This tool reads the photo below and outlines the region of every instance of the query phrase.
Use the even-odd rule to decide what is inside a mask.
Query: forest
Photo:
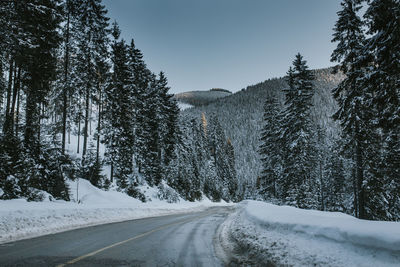
[[[285,78],[274,78],[245,88],[228,98],[220,99],[210,105],[183,111],[190,117],[197,117],[198,113],[217,114],[228,136],[232,138],[235,149],[241,152],[236,154],[236,166],[239,188],[245,199],[257,199],[281,205],[290,205],[302,208],[344,212],[363,219],[399,221],[400,217],[400,102],[399,28],[400,6],[399,1],[362,1],[346,0],[341,3],[332,41],[338,46],[332,53],[331,60],[337,67],[310,71],[302,54],[297,54]]]
[[[30,201],[41,201],[44,190],[56,199],[70,200],[70,189],[65,181],[80,178],[89,180],[93,185],[107,190],[111,187],[146,202],[144,195],[136,186],[143,184],[158,187],[160,197],[172,202],[177,200],[177,194],[187,200],[193,201],[202,199],[203,195],[215,201],[223,199],[227,201],[237,200],[236,183],[232,145],[226,137],[216,118],[204,119],[203,124],[180,124],[178,104],[169,92],[168,81],[164,73],[154,74],[147,68],[141,51],[136,47],[133,39],[128,42],[120,38],[121,33],[117,22],[110,22],[105,7],[100,0],[30,0],[26,1],[0,1],[1,32],[0,37],[0,124],[0,199],[24,198]],[[76,155],[68,150],[72,137],[77,137]]]
[[[400,5],[399,0],[343,0],[333,30],[332,41],[336,46],[331,55],[332,68],[310,70],[304,57],[299,53],[295,55],[285,77],[269,79],[232,94],[224,89],[214,89],[206,94],[224,94],[222,98],[214,97],[212,102],[189,95],[195,107],[182,111],[170,90],[165,72],[154,74],[146,65],[142,53],[133,40],[123,40],[117,21],[111,22],[101,0],[25,0],[23,1],[0,1],[0,199],[26,198],[30,201],[40,201],[46,191],[57,199],[70,200],[70,189],[65,181],[82,178],[105,190],[115,189],[146,202],[138,185],[158,186],[160,198],[172,203],[179,197],[193,202],[206,197],[214,201],[238,202],[244,199],[256,199],[281,205],[289,205],[301,208],[344,212],[361,219],[399,221],[400,217]],[[71,151],[72,138],[77,138],[77,146]]]

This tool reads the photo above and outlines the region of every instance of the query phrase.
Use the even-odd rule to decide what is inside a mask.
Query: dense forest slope
[[[236,166],[239,182],[247,196],[252,196],[255,192],[256,181],[261,171],[261,161],[257,152],[260,144],[260,137],[263,124],[262,120],[264,103],[268,95],[276,92],[283,104],[284,99],[283,90],[288,86],[284,78],[274,78],[250,86],[236,93],[226,97],[218,99],[207,105],[200,106],[182,111],[182,115],[200,120],[201,113],[205,113],[206,117],[213,115],[217,116],[225,131],[227,137],[231,138],[235,151]],[[332,120],[331,116],[336,109],[336,103],[332,96],[331,91],[344,78],[341,73],[333,74],[331,68],[314,70],[315,79],[314,83],[315,93],[313,101],[314,105],[312,113],[314,120],[326,130],[326,138],[329,139],[338,135],[338,125]]]

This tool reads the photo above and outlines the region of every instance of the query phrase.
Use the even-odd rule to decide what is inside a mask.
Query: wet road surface
[[[233,207],[213,207],[202,212],[190,213],[149,218],[89,227],[0,245],[0,266],[55,266],[59,267],[68,266],[208,266],[220,266],[224,264],[217,255],[214,245],[217,228],[223,222],[227,215],[233,211]]]

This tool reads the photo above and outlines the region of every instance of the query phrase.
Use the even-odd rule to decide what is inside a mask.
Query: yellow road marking
[[[162,226],[152,230],[122,241],[113,244],[102,248],[79,257],[71,260],[65,263],[57,265],[56,267],[63,267],[69,264],[73,264],[77,262],[87,258],[95,255],[106,250],[126,243],[131,241],[148,235],[158,231],[162,230],[171,226],[183,223],[207,216],[213,213],[211,212],[201,216],[193,217],[193,218],[177,222]]]

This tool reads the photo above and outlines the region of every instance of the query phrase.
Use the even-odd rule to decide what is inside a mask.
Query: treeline
[[[338,69],[345,74],[344,80],[333,90],[333,97],[337,100],[338,109],[332,116],[341,126],[341,137],[334,140],[325,137],[326,132],[311,120],[310,111],[312,104],[311,99],[314,94],[313,77],[301,55],[297,55],[287,75],[288,88],[284,89],[285,103],[281,106],[276,95],[271,94],[265,103],[264,122],[260,149],[263,165],[262,175],[258,182],[259,192],[263,198],[297,207],[346,212],[363,219],[384,220],[400,220],[400,214],[400,75],[400,3],[395,0],[384,0],[368,1],[366,10],[362,19],[359,14],[364,1],[352,0],[344,0],[334,30],[334,37],[332,41],[339,43],[332,54],[332,61],[339,62]]]
[[[23,197],[29,200],[41,200],[40,190],[47,191],[56,198],[69,200],[69,190],[66,180],[81,177],[90,180],[93,185],[107,189],[112,184],[116,184],[117,189],[144,200],[144,196],[135,187],[142,182],[165,189],[164,182],[178,189],[183,197],[190,200],[201,199],[202,191],[194,196],[184,193],[192,188],[182,184],[189,184],[192,176],[180,177],[178,181],[173,175],[180,171],[173,165],[181,161],[175,157],[182,155],[182,136],[178,122],[179,110],[176,102],[169,93],[167,79],[163,73],[155,75],[146,66],[141,51],[137,49],[133,40],[127,43],[120,38],[120,31],[116,22],[110,25],[105,6],[98,0],[25,0],[23,1],[0,1],[0,108],[0,122],[2,126],[0,133],[0,199],[9,199]],[[66,148],[72,135],[77,137],[77,153],[82,154],[80,159],[72,158]],[[104,164],[110,166],[110,177],[103,175]],[[104,146],[104,158],[100,148]],[[217,200],[222,197],[212,197]]]

